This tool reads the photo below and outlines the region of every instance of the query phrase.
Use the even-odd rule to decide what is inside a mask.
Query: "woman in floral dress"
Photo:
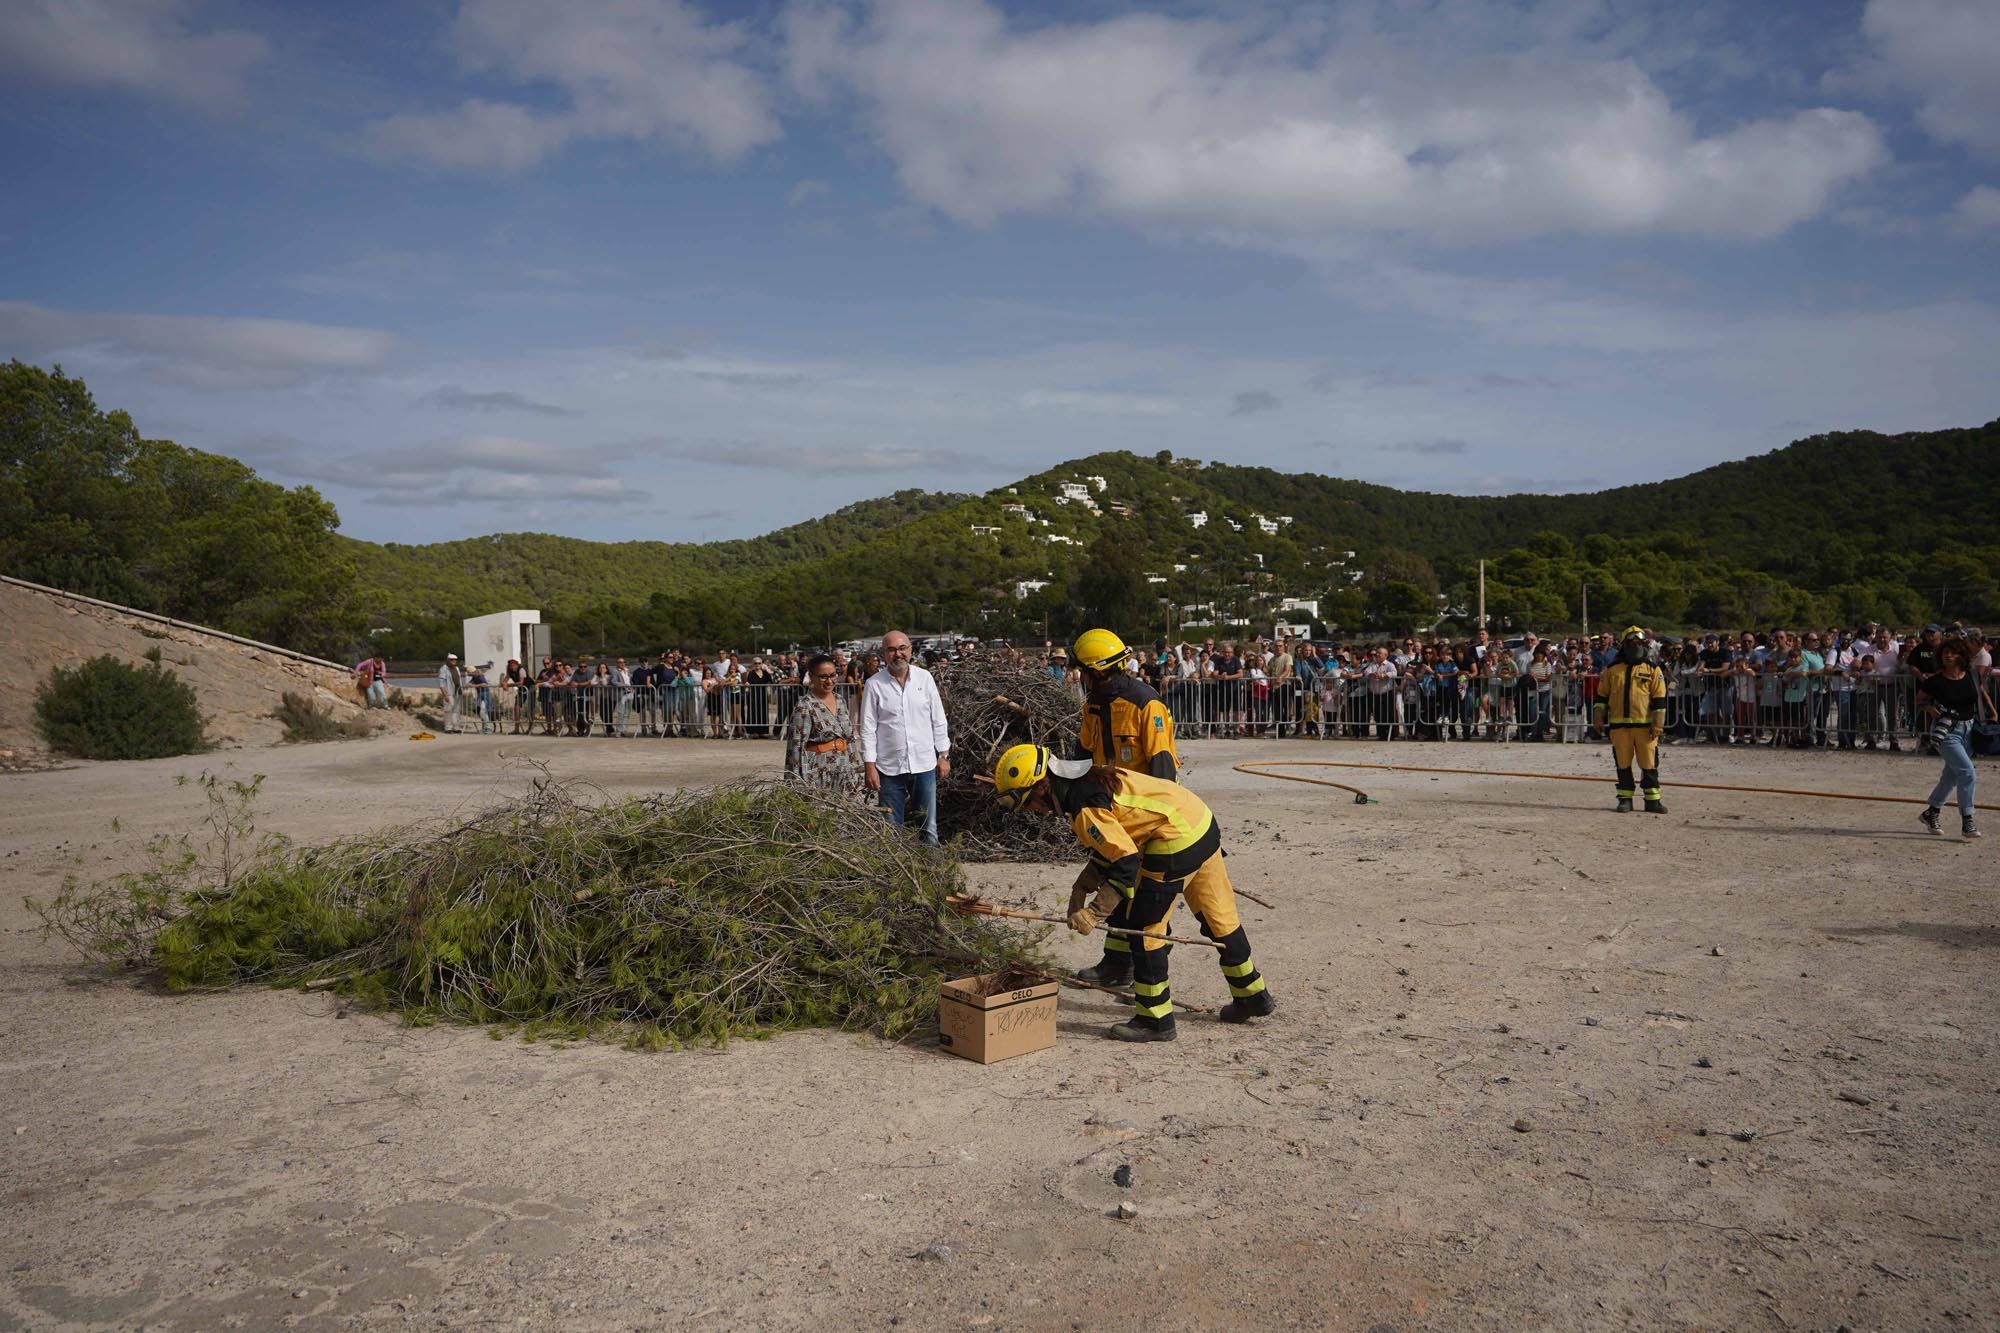
[[[834,793],[862,798],[866,792],[859,752],[855,711],[844,701],[839,686],[840,669],[833,656],[816,655],[806,667],[807,692],[800,698],[785,727],[785,777]]]

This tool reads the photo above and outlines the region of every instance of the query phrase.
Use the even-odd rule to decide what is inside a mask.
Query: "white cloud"
[[[813,197],[829,194],[831,190],[830,184],[825,180],[816,178],[807,178],[799,181],[787,194],[787,205],[796,208],[810,201]]]
[[[392,115],[370,127],[375,145],[391,153],[458,169],[523,171],[574,140],[619,139],[670,143],[727,163],[782,134],[766,81],[743,59],[749,38],[737,24],[710,23],[684,0],[463,0],[453,29],[452,46],[469,71],[496,74],[522,85],[554,85],[568,105],[544,111],[521,103],[472,98],[449,110]]]
[[[778,390],[796,388],[809,382],[809,377],[802,372],[757,370],[711,370],[692,371],[693,378],[734,388],[757,390]]]
[[[512,503],[554,500],[580,500],[604,504],[634,504],[648,498],[647,492],[631,487],[611,466],[634,457],[637,445],[562,447],[535,440],[500,435],[470,434],[410,447],[361,450],[319,449],[284,434],[264,434],[239,441],[230,452],[252,465],[290,479],[335,485],[367,492],[372,502],[395,505],[447,505],[466,502]]]
[[[435,251],[377,250],[331,265],[279,279],[283,286],[315,297],[388,301],[407,299],[416,287],[430,287],[451,279],[454,256]]]
[[[487,412],[513,411],[545,416],[568,416],[581,415],[577,410],[533,399],[513,391],[470,392],[453,383],[441,387],[419,399],[422,403],[447,409]]]
[[[638,446],[615,445],[562,448],[542,441],[492,434],[468,434],[420,450],[417,455],[424,463],[443,470],[463,468],[532,475],[573,475],[584,473],[602,476],[611,463],[632,457]]]
[[[2000,226],[2000,188],[1982,185],[1973,188],[1957,202],[1951,212],[1951,220],[1958,227],[1968,231],[1992,229]]]
[[[0,350],[29,360],[77,350],[135,363],[155,380],[201,389],[267,388],[294,384],[320,373],[366,373],[384,368],[397,344],[393,335],[379,330],[270,319],[58,311],[27,303],[0,301]]]
[[[1013,213],[1076,210],[1140,223],[1224,228],[1291,236],[1393,232],[1460,241],[1564,232],[1770,237],[1820,212],[1835,189],[1886,160],[1880,134],[1864,115],[1822,107],[1702,134],[1635,63],[1549,49],[1473,53],[1452,48],[1448,34],[1343,28],[1331,39],[1303,19],[1291,28],[1138,14],[1081,24],[1014,25],[986,0],[881,0],[867,7],[798,4],[786,16],[788,74],[806,97],[852,95],[917,202],[976,225]]]
[[[1917,99],[1919,122],[1937,138],[2000,152],[2000,5],[1990,0],[1870,0],[1863,19],[1863,30],[1874,46],[1879,68],[1863,73],[1875,75]]]
[[[793,443],[750,441],[653,442],[649,451],[659,457],[743,468],[810,474],[890,473],[950,469],[958,472],[968,468],[991,470],[992,462],[947,449],[881,444]]]
[[[1474,329],[1506,344],[1583,348],[1604,352],[1652,354],[1697,349],[1712,340],[1712,322],[1670,305],[1587,290],[1556,280],[1492,278],[1386,260],[1358,263],[1342,257],[1328,260],[1302,252],[1319,266],[1331,289],[1346,302],[1370,312],[1426,316],[1444,324]]]
[[[1021,396],[1019,403],[1021,409],[1120,416],[1169,416],[1181,410],[1172,399],[1162,395],[1088,389],[1031,389]]]
[[[163,95],[214,109],[241,101],[247,72],[270,53],[266,40],[253,32],[235,29],[201,30],[190,15],[199,6],[179,0],[10,0],[0,7],[0,68],[12,68],[48,81]]]
[[[575,131],[573,120],[538,114],[522,106],[471,98],[450,111],[394,114],[371,127],[375,144],[390,155],[408,157],[455,169],[515,172],[533,166],[569,139]]]

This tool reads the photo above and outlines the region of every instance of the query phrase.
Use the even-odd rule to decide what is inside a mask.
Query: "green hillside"
[[[751,539],[702,544],[637,541],[606,543],[539,533],[512,533],[424,545],[378,544],[348,539],[366,604],[379,616],[458,614],[505,607],[573,607],[610,600],[646,601],[659,592],[686,594],[710,590],[771,566],[838,553],[879,531],[899,527],[968,498],[912,489],[850,505],[831,514]]]

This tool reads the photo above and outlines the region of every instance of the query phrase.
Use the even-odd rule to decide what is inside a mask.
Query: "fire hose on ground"
[[[1556,774],[1514,770],[1490,770],[1448,767],[1308,760],[1269,760],[1238,763],[1233,768],[1248,775],[1327,786],[1356,793],[1356,804],[1378,803],[1357,787],[1327,779],[1260,771],[1267,768],[1290,767],[1312,767],[1545,780],[1604,784],[1610,780],[1601,776]],[[1669,785],[1675,790],[1703,790],[1753,794],[1770,794],[1812,798],[1925,805],[1924,798],[1756,786],[1677,781]],[[1992,811],[2000,806],[1976,803],[1975,809]]]

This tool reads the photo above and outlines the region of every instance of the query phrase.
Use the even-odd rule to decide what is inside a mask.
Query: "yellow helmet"
[[[1075,642],[1073,655],[1080,667],[1100,671],[1121,669],[1129,651],[1126,644],[1113,632],[1103,628],[1093,628],[1082,633]]]
[[[1624,629],[1620,637],[1621,642],[1633,639],[1644,639],[1648,632],[1642,627],[1635,625],[1630,625]]]
[[[996,763],[992,776],[996,799],[1009,811],[1018,811],[1041,780],[1050,776],[1072,780],[1086,777],[1093,764],[1089,759],[1060,760],[1046,747],[1029,743],[1015,745],[1004,751]]]
[[[992,775],[996,799],[1009,811],[1019,810],[1031,791],[1047,776],[1052,755],[1045,747],[1026,743],[1013,746],[1004,752],[997,761]]]

